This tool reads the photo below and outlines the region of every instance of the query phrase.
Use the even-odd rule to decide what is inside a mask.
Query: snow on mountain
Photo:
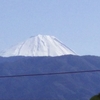
[[[39,35],[31,37],[25,41],[18,44],[5,51],[2,51],[0,54],[0,56],[6,57],[13,56],[57,56],[64,55],[68,55],[70,54],[75,55],[75,53],[65,45],[56,38],[54,36],[44,35]]]

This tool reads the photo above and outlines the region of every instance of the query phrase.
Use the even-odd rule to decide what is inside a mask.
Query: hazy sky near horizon
[[[48,35],[52,35],[56,37],[70,48],[80,55],[96,55],[100,56],[100,8],[100,0],[0,0],[0,51],[4,49],[6,49],[20,42],[25,40],[31,36],[37,35],[39,34]]]

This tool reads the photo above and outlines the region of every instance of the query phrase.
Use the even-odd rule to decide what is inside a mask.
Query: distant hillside
[[[73,74],[53,75],[41,76],[21,77],[11,78],[13,77],[7,78],[0,78],[0,100],[89,100],[94,94],[98,94],[100,91],[100,72],[94,72],[90,73],[81,73]],[[100,57],[92,56],[77,56],[67,55],[69,56],[50,57],[6,57],[0,57],[0,76],[2,76],[6,75],[7,76],[12,75],[16,75],[35,74],[51,73],[60,72],[66,72],[75,71],[94,70],[100,70]]]

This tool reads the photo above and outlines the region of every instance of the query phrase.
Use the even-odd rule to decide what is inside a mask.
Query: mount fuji
[[[79,56],[77,55],[70,49],[57,39],[53,36],[43,35],[39,35],[37,36],[31,37],[27,40],[16,45],[5,51],[0,54],[4,57],[0,57],[0,100],[74,100],[88,100],[94,95],[99,93],[100,91],[100,57],[94,56]],[[49,56],[54,56],[52,57],[47,57]],[[64,56],[59,56],[62,55]],[[15,57],[10,57],[13,56]],[[44,57],[39,57],[42,56]],[[60,74],[55,74],[58,73]]]
[[[71,55],[69,54],[74,55],[76,55],[75,52],[74,52],[61,42],[55,37],[54,36],[44,35],[39,35],[31,37],[25,41],[18,44],[12,47],[5,51],[2,51],[0,54],[0,56],[6,57],[13,56],[56,56],[67,55]]]

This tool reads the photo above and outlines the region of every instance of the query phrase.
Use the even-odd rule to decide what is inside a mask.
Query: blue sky
[[[18,43],[25,40],[31,36],[42,34],[52,35],[56,37],[73,50],[78,54],[83,55],[96,55],[100,56],[100,44],[99,46],[100,40],[100,0],[0,0],[0,48],[1,46],[0,51]]]

